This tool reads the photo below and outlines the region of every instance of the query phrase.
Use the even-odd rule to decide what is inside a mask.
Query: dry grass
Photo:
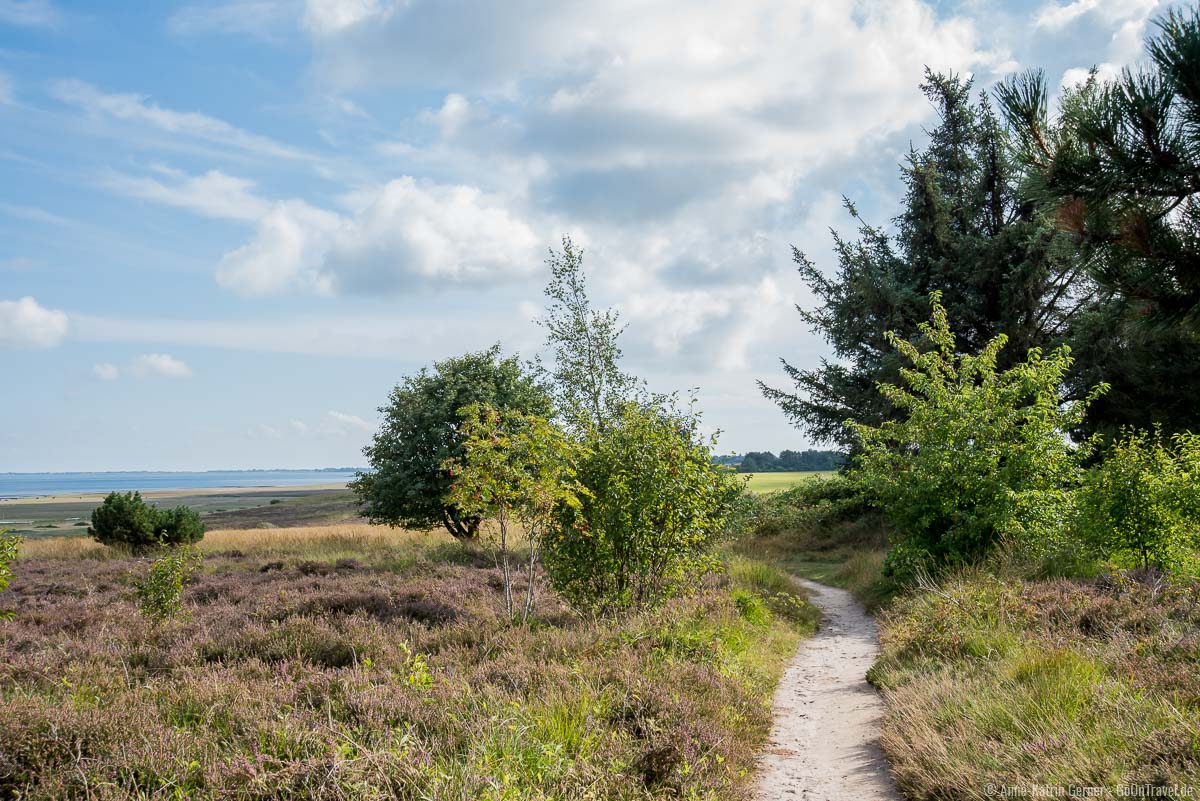
[[[212,530],[207,533],[198,547],[205,555],[237,551],[249,556],[290,556],[303,555],[313,558],[335,555],[357,555],[397,549],[416,550],[455,544],[453,539],[443,531],[421,532],[360,523],[339,525],[280,528]],[[23,542],[21,559],[107,560],[124,558],[124,554],[84,536],[34,538]]]
[[[1058,581],[1028,582],[971,574],[898,600],[881,621],[884,654],[870,674],[885,690],[887,711],[882,740],[902,788],[914,798],[986,799],[989,787],[1103,787],[1111,798],[1124,786],[1189,786],[1200,790],[1200,585],[1145,583],[1124,578],[1085,582]]]
[[[789,583],[775,570],[745,562],[657,613],[595,623],[578,618],[547,591],[533,626],[514,629],[504,622],[499,576],[486,556],[441,536],[353,525],[312,528],[212,532],[205,538],[203,567],[183,597],[184,615],[160,624],[140,616],[131,590],[149,560],[122,558],[80,538],[31,542],[3,599],[17,617],[0,628],[0,799],[493,799],[729,799],[745,797],[756,753],[770,726],[769,693],[813,613],[798,596],[784,602]]]

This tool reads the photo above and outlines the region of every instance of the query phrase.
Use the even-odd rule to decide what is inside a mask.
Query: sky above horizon
[[[595,301],[622,310],[626,366],[661,391],[696,388],[706,426],[722,430],[719,451],[800,449],[813,444],[757,392],[756,379],[784,385],[778,357],[807,368],[829,351],[793,308],[812,302],[790,262],[793,244],[833,271],[830,228],[852,234],[841,196],[851,197],[867,220],[883,224],[896,213],[901,189],[897,165],[936,118],[918,88],[924,67],[972,75],[981,90],[1014,71],[1041,66],[1053,84],[1074,83],[1094,65],[1107,75],[1142,58],[1144,33],[1168,5],[1150,0],[1078,0],[1059,2],[758,0],[559,3],[404,0],[239,0],[204,4],[0,1],[0,471],[314,467],[358,464],[389,390],[403,376],[441,358],[501,342],[508,353],[538,354],[546,252],[567,234],[582,246]]]

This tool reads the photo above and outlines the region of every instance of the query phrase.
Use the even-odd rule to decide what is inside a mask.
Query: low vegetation
[[[137,588],[150,564],[106,549],[105,558],[79,558],[98,546],[80,538],[30,542],[6,597],[17,607],[16,619],[0,630],[0,796],[26,799],[111,798],[381,799],[736,798],[746,794],[757,748],[769,730],[771,689],[798,639],[815,625],[815,613],[780,570],[760,561],[733,559],[687,597],[674,599],[657,611],[600,620],[578,617],[552,590],[545,593],[527,627],[509,626],[500,573],[483,552],[460,545],[443,533],[426,534],[362,525],[350,527],[210,532],[200,547],[204,561],[181,593],[182,613],[159,620],[138,614]]]
[[[983,799],[996,796],[999,788],[1071,787],[1142,788],[1145,795],[1194,785],[1200,775],[1200,596],[1200,583],[1167,582],[1149,572],[1136,577],[1114,574],[1093,580],[1033,581],[969,572],[899,599],[882,618],[883,657],[869,675],[885,692],[887,713],[882,740],[901,788],[913,798]]]

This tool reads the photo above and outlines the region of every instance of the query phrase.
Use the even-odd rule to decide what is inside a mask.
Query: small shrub
[[[14,575],[11,569],[11,565],[17,558],[22,541],[21,537],[8,535],[6,530],[0,530],[0,592],[7,587]],[[12,619],[14,613],[10,611],[0,610],[0,620]]]
[[[1001,372],[996,364],[1007,339],[1002,335],[990,341],[978,354],[960,354],[938,293],[931,295],[932,319],[919,327],[925,342],[914,344],[889,333],[889,340],[909,365],[901,371],[903,386],[883,384],[878,388],[885,398],[904,414],[904,419],[887,421],[877,427],[850,422],[862,445],[853,474],[862,489],[886,512],[895,527],[896,547],[890,555],[884,572],[903,580],[983,558],[1001,541],[1020,543],[1032,549],[1057,547],[1070,529],[1073,487],[1078,484],[1090,444],[1075,446],[1068,433],[1077,429],[1090,402],[1107,388],[1101,385],[1080,402],[1065,403],[1063,382],[1073,362],[1065,346],[1044,356],[1039,349],[1031,349],[1025,360]]]
[[[1200,436],[1188,433],[1176,435],[1166,442],[1161,434],[1134,431],[1116,444],[1103,462],[1091,470],[1078,496],[1078,525],[1081,537],[1103,557],[1122,567],[1157,567],[1169,570],[1195,572],[1200,539]]]
[[[111,492],[102,504],[93,511],[88,532],[93,539],[105,545],[126,548],[134,552],[141,552],[163,546],[188,545],[198,542],[204,535],[206,527],[201,521],[198,513],[185,506],[163,511],[146,503],[139,492],[123,493]]]
[[[149,618],[160,621],[175,616],[182,608],[182,591],[199,565],[201,556],[193,550],[185,547],[173,549],[153,562],[146,577],[134,585],[140,611]]]
[[[726,529],[726,517],[738,490],[737,480],[727,471],[710,463],[710,446],[700,438],[697,418],[667,407],[629,403],[618,420],[589,434],[576,476],[584,489],[579,507],[564,507],[558,526],[547,533],[544,562],[553,587],[577,609],[600,613],[653,606],[686,588],[695,588],[698,578],[720,566],[713,547]]]

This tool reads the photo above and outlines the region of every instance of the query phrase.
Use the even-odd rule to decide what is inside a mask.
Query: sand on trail
[[[898,801],[901,797],[896,790],[878,739],[883,702],[864,677],[879,653],[876,625],[847,591],[798,578],[824,616],[818,634],[804,641],[786,670],[774,697],[774,726],[766,749],[760,761],[755,793],[755,801],[852,801]]]

